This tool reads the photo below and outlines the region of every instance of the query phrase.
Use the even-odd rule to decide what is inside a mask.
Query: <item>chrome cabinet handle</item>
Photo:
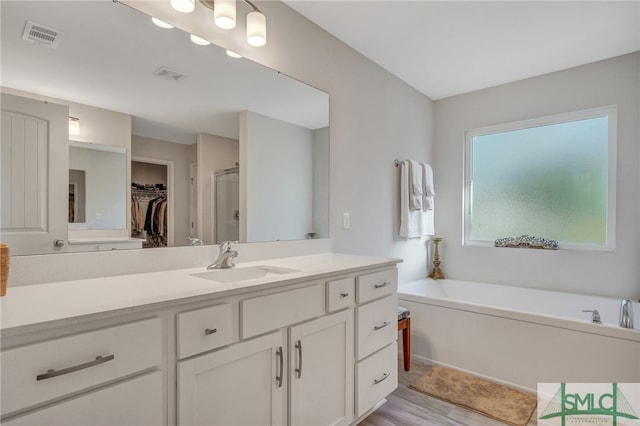
[[[295,345],[295,347],[298,353],[298,368],[294,369],[297,374],[297,379],[301,378],[302,370],[302,347],[301,340],[298,340]]]
[[[345,298],[349,296],[349,293],[343,292],[344,293],[340,293],[340,297],[343,298]]]
[[[376,331],[384,328],[391,324],[390,322],[386,321],[381,325],[377,326],[374,326],[374,330],[376,330]]]
[[[205,335],[207,336],[212,334],[217,333],[217,328],[211,329],[207,328],[206,330],[205,328]]]
[[[391,285],[391,283],[389,282],[384,282],[381,284],[376,284],[375,283],[374,288],[377,288],[376,289],[385,287],[389,285]]]
[[[36,376],[37,381],[43,380],[67,374],[78,371],[95,366],[113,360],[116,356],[113,354],[106,356],[99,356],[94,360],[85,363],[70,367],[58,370],[50,369],[45,373]]]
[[[276,376],[276,379],[277,387],[280,388],[282,387],[283,379],[283,350],[282,346],[281,346],[277,348],[276,352],[276,356],[279,360],[279,375],[277,372]]]
[[[388,373],[384,373],[383,377],[380,379],[374,379],[374,385],[376,385],[382,382],[387,379],[390,375],[392,373],[386,372]]]

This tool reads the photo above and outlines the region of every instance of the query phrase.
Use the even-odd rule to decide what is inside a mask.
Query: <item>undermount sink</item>
[[[292,273],[300,271],[294,269],[270,266],[255,266],[251,267],[245,267],[211,270],[206,272],[191,274],[192,276],[218,282],[226,283],[233,282],[239,282],[261,278],[274,277]]]

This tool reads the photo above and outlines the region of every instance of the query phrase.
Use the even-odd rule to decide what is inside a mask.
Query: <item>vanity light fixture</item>
[[[170,3],[173,8],[178,11],[184,13],[190,13],[194,11],[195,7],[195,0],[170,0]]]
[[[169,29],[174,28],[174,26],[166,22],[154,17],[151,18],[151,19],[154,24],[161,28],[165,29]]]
[[[235,0],[215,0],[215,8],[213,8],[214,16],[214,21],[216,25],[220,28],[225,29],[231,29],[235,28],[236,24],[236,4]]]
[[[205,46],[210,44],[210,42],[200,37],[193,34],[190,34],[190,38],[192,42],[198,45]]]
[[[266,19],[265,15],[258,10],[254,10],[247,15],[247,40],[249,44],[256,47],[260,47],[266,45]]]
[[[80,135],[80,129],[79,118],[69,116],[69,135],[72,136],[76,136]]]
[[[247,16],[247,23],[246,27],[247,35],[247,41],[251,46],[260,47],[266,45],[266,17],[250,0],[242,0],[242,2],[250,7],[251,11]],[[231,29],[236,27],[236,0],[197,0],[203,5],[213,11],[215,24],[220,28],[225,29]],[[186,13],[192,12],[195,8],[194,0],[170,0],[171,6],[178,11]]]

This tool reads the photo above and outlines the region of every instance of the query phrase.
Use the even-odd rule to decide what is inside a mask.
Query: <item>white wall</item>
[[[245,209],[241,209],[241,240],[250,242],[306,239],[306,234],[313,231],[312,217],[313,183],[313,132],[308,129],[248,111],[243,111],[240,118],[241,134],[240,140],[242,173],[240,183],[244,190]]]
[[[434,169],[439,212],[447,212],[435,216],[438,235],[445,238],[440,251],[444,273],[450,278],[536,287],[637,299],[640,295],[640,244],[639,229],[640,215],[639,198],[640,166],[639,153],[640,81],[640,52],[600,62],[442,100],[436,101],[436,140]],[[464,131],[473,128],[608,105],[618,105],[618,111],[616,248],[614,252],[597,252],[570,250],[550,251],[462,246],[462,228],[463,148]]]

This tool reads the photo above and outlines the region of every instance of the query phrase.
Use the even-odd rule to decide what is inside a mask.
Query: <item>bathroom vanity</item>
[[[187,269],[15,287],[1,300],[2,316],[2,420],[5,425],[62,424],[174,425],[217,424],[296,425],[351,425],[377,407],[397,385],[396,307],[397,275],[396,265],[400,260],[336,254],[317,254],[241,264],[230,270]]]

